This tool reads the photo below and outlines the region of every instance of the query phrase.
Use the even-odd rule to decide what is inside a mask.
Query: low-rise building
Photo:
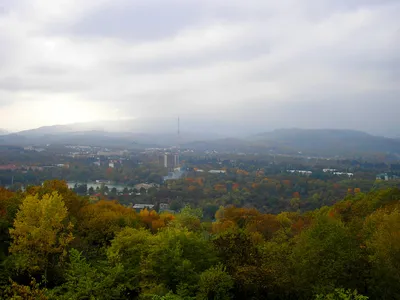
[[[312,173],[312,171],[302,170],[287,170],[287,172],[292,173],[298,173],[303,175],[310,176]]]
[[[340,175],[338,176],[343,175],[345,175],[349,177],[353,177],[355,175],[353,173],[341,172],[333,172],[334,175]]]
[[[154,207],[154,205],[150,204],[135,204],[131,207],[134,209],[138,212],[139,212],[144,209],[152,210]]]
[[[12,164],[8,164],[6,165],[0,165],[0,170],[16,170],[19,168],[16,165]]]
[[[226,172],[226,170],[209,170],[208,173],[215,174],[225,174]]]
[[[400,176],[390,173],[382,173],[377,175],[376,176],[376,180],[382,180],[386,181],[393,180],[400,180]]]

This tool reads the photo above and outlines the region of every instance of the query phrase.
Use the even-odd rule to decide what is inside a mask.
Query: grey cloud
[[[270,46],[268,42],[258,41],[251,41],[247,44],[241,45],[234,45],[229,49],[224,48],[202,53],[196,53],[195,55],[177,56],[170,58],[160,58],[148,61],[139,61],[133,62],[129,60],[123,60],[109,61],[104,65],[107,69],[116,73],[135,74],[140,74],[165,73],[188,69],[194,69],[217,63],[242,62],[247,60],[251,60],[266,54],[270,51]]]
[[[55,76],[64,75],[74,72],[67,66],[58,64],[44,64],[42,65],[37,65],[30,67],[29,66],[26,70],[27,72],[33,75],[51,75]]]
[[[13,1],[14,0],[2,0],[4,1],[0,2],[0,18],[3,14],[3,16],[9,13],[17,0]]]
[[[87,85],[84,83],[77,80],[66,80],[54,82],[51,82],[43,80],[39,80],[36,78],[10,77],[0,78],[0,91],[15,92],[36,92],[59,93],[65,93],[74,92],[87,89]]]
[[[204,9],[200,2],[180,1],[177,0],[173,1],[150,0],[146,1],[109,1],[107,5],[99,8],[82,17],[71,24],[54,24],[56,28],[50,29],[53,33],[70,34],[75,36],[88,37],[108,37],[126,39],[131,39],[137,41],[152,40],[174,35],[184,27],[195,24],[201,19],[201,13]]]

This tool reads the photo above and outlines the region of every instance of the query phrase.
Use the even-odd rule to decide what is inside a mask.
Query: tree
[[[197,284],[199,279],[199,274],[208,269],[217,262],[216,254],[211,245],[203,235],[189,231],[185,228],[166,228],[150,238],[149,242],[148,253],[142,258],[141,269],[142,278],[141,283],[142,289],[151,294],[153,289],[157,289],[162,286],[169,290],[182,296],[183,294],[194,295],[197,288]]]
[[[365,231],[373,231],[366,243],[367,249],[369,253],[369,260],[372,265],[372,277],[370,283],[372,294],[381,299],[395,299],[400,297],[400,288],[399,284],[400,280],[400,212],[396,207],[393,211],[383,210],[379,210],[372,214],[366,221]]]
[[[75,184],[74,189],[74,190],[77,194],[86,195],[88,191],[87,186],[87,184],[83,184],[79,185]]]
[[[342,288],[338,288],[340,289],[336,289],[331,293],[325,295],[321,294],[318,294],[315,299],[318,300],[368,300],[368,297],[358,294],[357,290],[351,291],[353,290],[346,290]]]
[[[38,283],[36,283],[35,279],[31,279],[30,285],[26,286],[27,285],[21,285],[13,281],[11,282],[11,286],[8,287],[5,292],[5,299],[16,300],[48,300],[47,294],[47,290],[45,289],[41,289]]]
[[[94,188],[93,187],[92,185],[88,190],[89,195],[93,195],[95,192]]]
[[[177,200],[173,200],[170,205],[170,209],[174,211],[178,211],[182,208],[182,204],[178,201]]]
[[[219,300],[227,300],[232,298],[230,293],[233,287],[234,282],[232,278],[226,271],[224,265],[219,264],[201,273],[199,283],[199,290],[197,294],[197,300],[206,300],[210,299]]]
[[[86,206],[80,211],[79,218],[80,221],[78,229],[78,233],[81,238],[81,242],[87,247],[87,250],[95,251],[99,249],[93,246],[101,246],[108,245],[117,233],[127,226],[130,227],[135,227],[139,226],[139,219],[135,211],[130,208],[125,207],[115,201],[107,201],[101,200],[95,203]]]
[[[14,219],[18,210],[18,208],[22,201],[21,196],[4,188],[0,187],[0,259],[4,258],[3,257],[3,253],[6,253],[10,238],[9,235],[9,228],[11,228],[13,224]]]
[[[185,227],[190,230],[193,231],[199,231],[201,228],[201,219],[203,215],[202,209],[200,208],[195,209],[187,205],[181,211],[172,222],[172,225]]]
[[[6,262],[7,262],[8,249],[11,242],[11,238],[9,233],[9,229],[12,228],[15,216],[16,216],[19,207],[22,202],[22,198],[21,194],[17,194],[0,187],[0,299],[2,296],[1,289],[9,284],[9,278],[15,273],[11,266],[8,266]]]
[[[52,293],[58,299],[72,300],[87,299],[121,299],[121,294],[124,289],[122,285],[117,284],[117,279],[122,272],[122,266],[118,265],[111,267],[106,266],[102,268],[95,268],[89,264],[79,251],[71,248],[69,259],[70,261],[67,265],[65,277],[66,281],[62,286],[56,288]]]
[[[300,209],[300,202],[301,204],[300,198],[293,198],[290,200],[290,204],[293,209],[294,210],[296,211]]]
[[[127,227],[117,234],[115,238],[112,241],[111,245],[107,250],[107,255],[108,259],[112,265],[116,266],[120,264],[123,268],[123,274],[122,279],[124,287],[132,293],[138,294],[140,285],[141,275],[140,271],[141,269],[141,263],[149,251],[150,241],[152,237],[150,231],[143,229],[135,229]]]
[[[38,195],[33,196],[29,195],[24,199],[16,216],[14,223],[14,228],[10,229],[10,234],[13,240],[9,251],[13,254],[18,269],[33,271],[47,271],[48,267],[58,262],[66,253],[66,246],[73,240],[72,229],[72,224],[66,221],[68,213],[67,209],[62,198],[57,192],[44,195],[41,200]]]
[[[262,240],[262,236],[260,240],[260,234],[249,233],[242,229],[232,228],[217,235],[213,240],[213,244],[217,251],[219,257],[229,273],[235,281],[235,295],[242,299],[250,299],[253,297],[259,297],[264,287],[263,281],[266,276],[264,272],[260,267],[261,263],[261,255],[259,247]]]
[[[296,243],[291,257],[294,269],[294,281],[299,293],[307,297],[311,297],[313,293],[320,293],[325,294],[333,291],[335,287],[339,286],[354,289],[356,288],[363,289],[365,281],[366,263],[363,259],[362,254],[362,250],[358,241],[351,233],[341,221],[335,219],[324,215],[316,216],[313,225],[308,229],[303,231],[296,239]]]
[[[68,211],[68,218],[75,224],[77,216],[80,210],[88,204],[88,200],[86,197],[82,197],[78,195],[68,187],[66,181],[60,180],[49,180],[44,182],[42,186],[36,186],[27,188],[26,192],[30,195],[34,195],[38,194],[39,198],[43,197],[44,195],[54,193],[52,192],[57,192],[62,198]]]

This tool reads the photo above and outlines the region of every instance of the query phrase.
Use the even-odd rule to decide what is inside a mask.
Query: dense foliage
[[[0,187],[0,298],[7,299],[198,299],[400,299],[400,188],[389,188],[376,190],[366,194],[359,191],[350,193],[337,203],[307,212],[294,211],[275,214],[262,213],[254,208],[240,208],[230,205],[218,207],[213,223],[205,220],[203,215],[204,211],[186,206],[177,214],[144,210],[137,212],[114,201],[89,201],[88,196],[80,196],[69,190],[65,182],[55,180],[15,193]]]

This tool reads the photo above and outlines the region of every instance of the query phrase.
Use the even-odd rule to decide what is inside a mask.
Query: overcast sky
[[[85,121],[155,116],[190,118],[217,119],[233,126],[252,125],[258,132],[278,127],[330,127],[360,129],[376,133],[400,133],[400,0],[394,0],[117,0],[0,0],[0,128],[18,130],[47,125]]]

